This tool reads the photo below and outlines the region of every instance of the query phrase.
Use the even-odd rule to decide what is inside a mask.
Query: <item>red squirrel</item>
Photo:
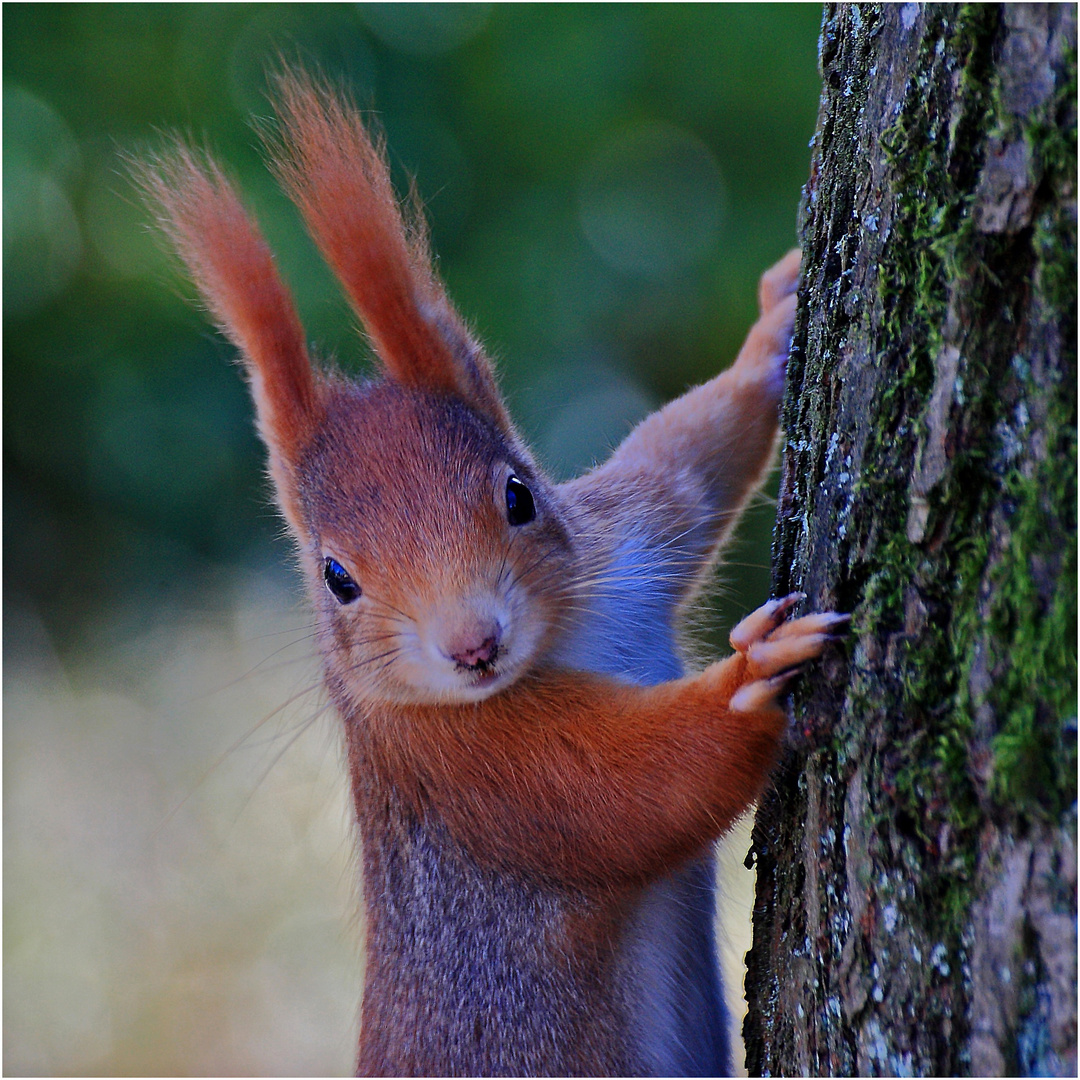
[[[788,619],[799,595],[769,601],[738,624],[729,637],[735,653],[695,674],[684,674],[674,634],[679,612],[702,583],[732,525],[772,465],[800,268],[793,251],[761,278],[759,317],[732,367],[645,419],[601,466],[566,484],[549,481],[515,428],[499,394],[491,363],[452,306],[434,272],[421,216],[401,210],[382,151],[345,98],[300,72],[279,79],[280,136],[270,149],[273,168],[343,286],[372,343],[381,370],[371,380],[353,381],[312,364],[297,312],[267,246],[219,165],[180,142],[142,168],[142,183],[214,319],[242,355],[279,505],[296,539],[317,624],[326,686],[343,720],[362,855],[365,974],[357,1068],[360,1074],[713,1074],[731,1069],[713,944],[711,844],[756,800],[766,782],[787,723],[778,699],[800,668],[820,654],[846,617],[827,612]]]

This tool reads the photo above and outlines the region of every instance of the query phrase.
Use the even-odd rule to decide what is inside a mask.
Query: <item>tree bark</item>
[[[758,869],[753,948],[748,955],[746,1041],[750,1074],[1076,1074],[1076,8],[1072,5],[906,5],[827,8],[821,37],[822,103],[802,218],[804,281],[784,411],[785,451],[773,556],[775,595],[803,590],[808,608],[853,612],[849,637],[794,694],[792,744],[755,821],[752,852]]]

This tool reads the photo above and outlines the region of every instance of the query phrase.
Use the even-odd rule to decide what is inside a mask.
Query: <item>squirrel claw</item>
[[[733,695],[728,704],[731,710],[737,712],[760,712],[775,706],[776,700],[794,677],[802,672],[804,665],[796,665],[770,677],[756,680],[746,684]]]
[[[792,678],[810,661],[820,656],[827,644],[839,640],[850,619],[848,614],[829,612],[815,613],[789,620],[785,617],[797,603],[806,598],[804,593],[792,593],[785,597],[769,601],[741,621],[732,632],[730,638],[732,645],[747,661],[744,675],[745,683],[731,698],[729,704],[734,711],[744,712],[771,708]]]
[[[782,672],[819,656],[830,639],[830,635],[814,632],[811,626],[784,637],[773,636],[753,644],[746,653],[750,666],[750,676],[755,678],[770,677],[778,672]],[[798,620],[791,626],[796,626],[803,620]]]
[[[810,614],[779,625],[768,636],[770,641],[782,639],[792,635],[804,635],[808,633],[823,634],[835,639],[841,635],[835,632],[843,629],[850,621],[851,615],[846,613],[823,612]]]
[[[789,610],[806,597],[805,593],[795,592],[784,597],[768,601],[739,622],[731,632],[729,639],[731,645],[737,652],[746,652],[752,644],[763,639],[783,623]]]

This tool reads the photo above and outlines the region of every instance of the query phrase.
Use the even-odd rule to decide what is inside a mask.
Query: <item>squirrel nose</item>
[[[463,668],[482,669],[493,663],[497,658],[500,649],[501,635],[501,627],[496,623],[489,623],[458,632],[447,645],[446,652],[450,659]]]
[[[451,658],[457,663],[466,667],[477,667],[492,663],[497,656],[499,645],[494,635],[488,637],[476,648],[467,649],[451,654]]]

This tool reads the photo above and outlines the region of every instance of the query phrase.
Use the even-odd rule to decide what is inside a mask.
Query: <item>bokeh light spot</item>
[[[82,240],[78,221],[67,190],[81,172],[81,158],[76,140],[60,116],[47,103],[17,86],[6,86],[4,92],[4,148],[3,267],[4,315],[21,319],[41,310],[66,289],[82,258]]]
[[[361,14],[371,29],[383,43],[399,51],[419,55],[437,55],[450,52],[470,39],[485,26],[492,6],[486,3],[383,3],[360,5]]]
[[[619,444],[638,422],[653,410],[657,403],[645,390],[617,371],[600,364],[587,363],[569,373],[563,368],[550,374],[551,383],[562,382],[565,388],[568,374],[573,388],[569,396],[546,424],[540,435],[540,454],[545,465],[558,477],[567,478],[577,475],[607,458],[613,448]],[[563,396],[548,390],[551,397]]]
[[[579,191],[579,222],[594,251],[613,268],[627,274],[666,279],[704,258],[718,239],[724,186],[715,156],[701,140],[686,131],[669,125],[649,124],[625,131],[601,147],[583,171]]]

